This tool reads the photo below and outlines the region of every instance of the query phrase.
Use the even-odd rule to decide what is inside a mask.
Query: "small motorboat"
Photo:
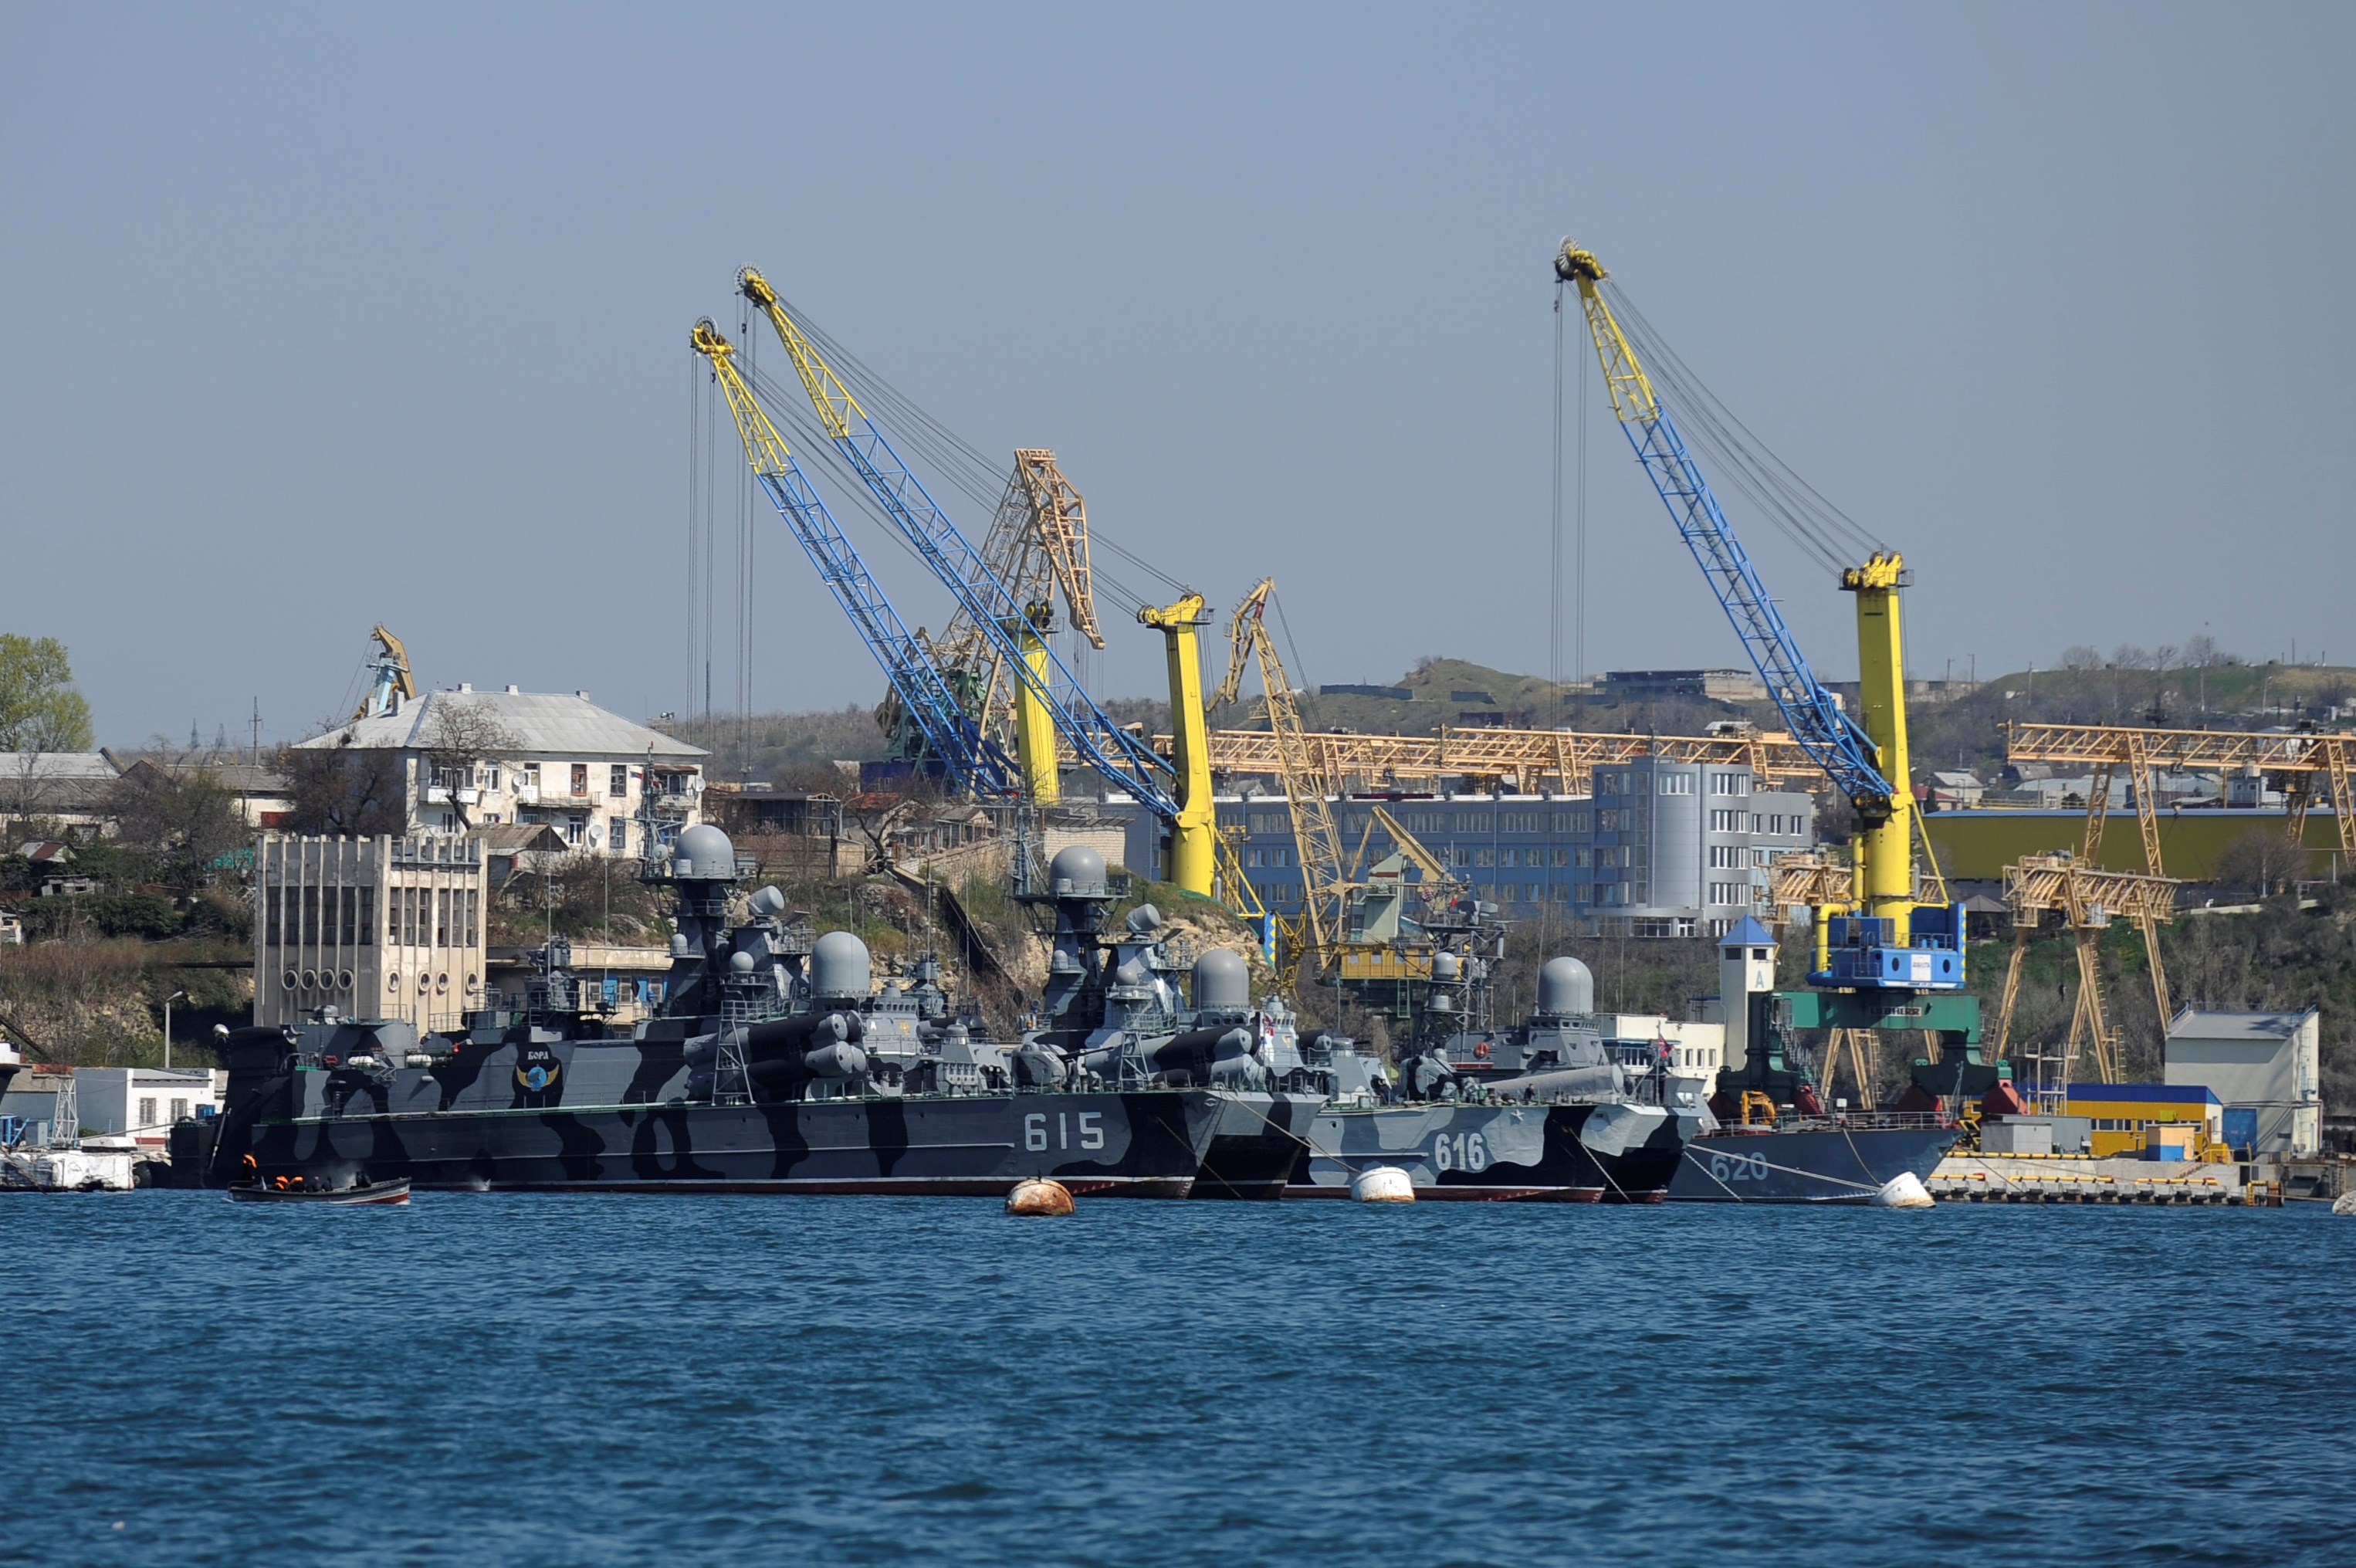
[[[360,1206],[405,1205],[410,1201],[411,1183],[408,1177],[336,1188],[308,1184],[299,1177],[232,1186],[225,1190],[231,1201],[267,1203],[295,1203]]]

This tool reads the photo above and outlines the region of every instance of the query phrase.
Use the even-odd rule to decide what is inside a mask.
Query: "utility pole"
[[[167,996],[164,1004],[164,1069],[168,1071],[171,1068],[171,1048],[172,1045],[171,1024],[172,1005],[175,1001],[187,998],[187,993],[183,990],[179,990]]]

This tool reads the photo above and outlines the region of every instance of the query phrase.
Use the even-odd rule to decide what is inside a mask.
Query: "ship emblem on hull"
[[[562,1064],[547,1046],[528,1046],[522,1049],[514,1074],[515,1079],[528,1104],[542,1104],[552,1099],[558,1089],[562,1071]]]

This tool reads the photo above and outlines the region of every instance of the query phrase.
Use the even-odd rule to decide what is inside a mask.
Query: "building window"
[[[176,1099],[170,1101],[171,1121],[175,1122],[187,1119],[189,1101],[184,1099]]]
[[[1557,813],[1556,822],[1558,831],[1577,833],[1585,833],[1590,831],[1591,820],[1590,814],[1588,811]]]
[[[1742,845],[1711,845],[1708,851],[1708,865],[1713,869],[1730,869],[1741,867],[1749,864],[1747,850]]]
[[[1543,884],[1532,882],[1526,886],[1526,902],[1534,905],[1544,902],[1545,889]]]
[[[1569,900],[1571,887],[1566,884],[1558,884],[1553,886],[1552,893],[1553,902],[1563,903]]]
[[[1532,811],[1501,813],[1501,831],[1507,832],[1535,833],[1546,832],[1546,813]]]
[[[1454,819],[1454,831],[1460,833],[1477,833],[1489,832],[1491,828],[1490,812],[1458,812]]]
[[[358,945],[365,946],[373,945],[376,924],[375,903],[375,890],[372,886],[359,889]]]
[[[618,799],[626,797],[629,771],[627,764],[613,764],[609,767],[608,797]]]
[[[138,1102],[138,1126],[142,1128],[151,1127],[155,1124],[156,1100],[150,1098],[141,1098]]]
[[[1495,851],[1486,847],[1475,849],[1473,855],[1473,864],[1477,866],[1493,866],[1495,863]]]
[[[570,792],[576,797],[584,796],[589,792],[588,773],[588,765],[584,763],[574,763],[570,768]]]
[[[1509,847],[1499,851],[1499,864],[1505,867],[1515,867],[1518,863],[1516,850]]]
[[[628,818],[622,816],[614,816],[609,819],[608,836],[608,847],[613,854],[623,854],[627,853],[628,838]]]
[[[1657,775],[1658,794],[1665,796],[1692,795],[1695,791],[1695,778],[1693,774],[1679,772],[1665,772]]]
[[[1750,794],[1751,781],[1749,774],[1741,772],[1714,773],[1711,778],[1711,794],[1723,797],[1741,797]]]
[[[1451,846],[1448,852],[1450,864],[1455,867],[1461,868],[1468,866],[1471,863],[1470,851],[1464,846]]]
[[[586,819],[581,816],[575,815],[566,818],[564,826],[565,835],[568,843],[576,846],[580,844],[583,839]]]
[[[1752,848],[1751,865],[1755,868],[1764,868],[1771,865],[1770,852],[1764,848]]]
[[[523,789],[535,791],[539,789],[541,782],[541,773],[540,765],[536,763],[523,764],[521,785]]]
[[[1245,854],[1245,865],[1247,868],[1261,868],[1265,866],[1264,850],[1259,848],[1248,848]]]
[[[1579,867],[1590,867],[1594,863],[1594,853],[1590,848],[1580,847],[1574,850],[1574,865]]]
[[[1708,902],[1715,906],[1734,906],[1748,905],[1751,901],[1750,885],[1746,882],[1731,882],[1713,881],[1708,886]]]
[[[487,790],[495,791],[501,788],[501,768],[497,762],[484,765],[482,771],[483,786]]]
[[[1711,832],[1736,832],[1743,830],[1744,813],[1739,811],[1728,809],[1712,809],[1708,815],[1708,827]]]
[[[1252,812],[1250,816],[1250,832],[1255,834],[1283,832],[1288,829],[1286,815],[1271,812]]]

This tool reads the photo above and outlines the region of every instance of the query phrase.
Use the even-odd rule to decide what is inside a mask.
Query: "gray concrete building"
[[[483,840],[437,834],[366,839],[264,833],[256,846],[253,1022],[260,1026],[293,1024],[327,1005],[349,1017],[407,1019],[421,1029],[456,1027],[464,1012],[485,1006],[487,918]]]

